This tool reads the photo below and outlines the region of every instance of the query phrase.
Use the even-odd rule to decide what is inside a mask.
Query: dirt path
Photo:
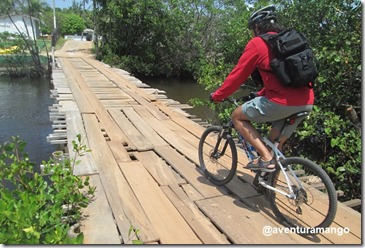
[[[58,57],[93,57],[93,55],[90,50],[91,50],[92,46],[92,41],[83,41],[71,40],[67,40],[61,49],[55,51],[55,56]]]

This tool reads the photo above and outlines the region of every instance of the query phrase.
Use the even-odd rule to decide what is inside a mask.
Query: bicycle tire
[[[199,155],[199,160],[201,169],[204,173],[207,179],[214,184],[218,186],[224,185],[231,181],[236,172],[237,166],[237,152],[234,140],[228,133],[223,134],[222,140],[217,139],[223,128],[219,126],[211,126],[205,130],[200,139],[198,151]],[[215,154],[214,152],[214,145],[218,145],[219,149]],[[221,152],[225,150],[224,154]],[[227,149],[223,149],[224,147]]]
[[[279,193],[269,190],[269,200],[273,211],[276,217],[285,225],[296,230],[299,235],[315,235],[320,233],[330,226],[334,219],[337,211],[337,195],[335,189],[331,180],[325,171],[318,165],[308,159],[297,157],[291,157],[281,161],[282,165],[286,168],[290,165],[298,174],[297,178],[301,180],[304,190],[300,190],[293,182],[291,185],[296,191],[297,199],[290,199]],[[282,180],[283,176],[282,170],[278,169],[270,175],[268,184],[287,193],[287,187]],[[294,182],[294,177],[290,176],[291,181]]]

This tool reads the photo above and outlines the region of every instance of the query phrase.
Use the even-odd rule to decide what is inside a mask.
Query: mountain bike
[[[325,171],[318,165],[312,161],[301,157],[285,157],[283,153],[278,149],[279,139],[272,142],[264,135],[262,135],[262,140],[266,146],[270,149],[276,161],[276,168],[274,172],[252,171],[256,174],[253,180],[253,187],[260,193],[264,194],[266,198],[270,203],[272,209],[276,217],[286,226],[292,228],[296,228],[300,234],[304,235],[313,234],[317,234],[324,231],[333,222],[337,209],[337,195],[335,189],[331,180]],[[238,134],[238,139],[237,146],[234,138],[234,126],[231,119],[229,122],[220,126],[211,126],[204,131],[200,139],[198,152],[199,156],[200,167],[207,179],[214,184],[218,186],[222,186],[230,182],[236,173],[238,161],[237,147],[241,146],[250,162],[259,156],[253,146]],[[286,127],[295,121],[296,118],[309,116],[309,112],[304,111],[292,115],[286,118],[286,121],[280,133],[283,134]],[[250,96],[244,96],[237,99],[229,98],[225,100],[237,106],[241,105],[238,103],[250,100]]]

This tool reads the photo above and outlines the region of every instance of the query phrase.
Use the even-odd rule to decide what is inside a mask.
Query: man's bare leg
[[[274,128],[271,128],[270,132],[269,133],[268,139],[272,142],[274,143],[275,139],[280,136],[280,131]],[[281,136],[279,142],[278,149],[281,151],[283,151],[283,145],[286,141],[288,138],[284,136]]]
[[[256,130],[243,112],[241,106],[240,106],[234,110],[232,114],[232,120],[236,129],[248,142],[252,144],[257,151],[261,156],[262,161],[269,161],[273,158],[270,152],[260,139],[261,137],[257,130]],[[274,166],[269,164],[268,168],[273,168]]]

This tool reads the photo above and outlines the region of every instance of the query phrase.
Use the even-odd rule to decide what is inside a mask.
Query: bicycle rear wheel
[[[291,199],[277,192],[269,191],[269,199],[274,213],[286,226],[294,228],[298,234],[302,235],[317,234],[324,231],[333,222],[337,209],[337,195],[331,180],[323,169],[313,162],[307,159],[297,157],[293,157],[282,160],[281,162],[284,167],[290,180],[290,184],[295,194],[295,198]],[[269,184],[279,190],[289,193],[289,189],[282,170],[278,169],[269,177]]]
[[[199,154],[199,160],[201,168],[208,180],[214,184],[220,186],[227,184],[232,179],[236,172],[237,164],[237,152],[236,147],[234,141],[230,135],[225,133],[221,136],[222,127],[218,126],[211,126],[205,130],[200,139],[198,152]]]

